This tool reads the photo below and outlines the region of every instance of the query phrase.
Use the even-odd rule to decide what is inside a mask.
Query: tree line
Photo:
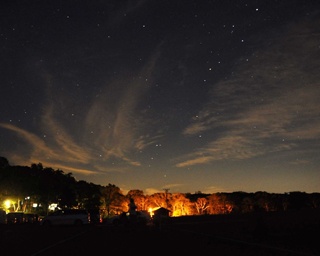
[[[314,209],[320,207],[320,193],[307,193],[298,191],[294,191],[282,194],[259,191],[252,193],[237,191],[228,193],[224,192],[206,194],[199,191],[192,193],[169,193],[167,189],[162,192],[149,195],[144,195],[143,191],[138,189],[130,190],[126,195],[116,185],[112,184],[104,186],[81,180],[77,181],[71,173],[65,173],[61,170],[55,170],[49,167],[45,167],[40,163],[29,166],[11,166],[5,157],[0,157],[0,203],[9,198],[13,199],[8,211],[17,211],[32,212],[41,215],[47,215],[49,205],[55,203],[61,208],[75,208],[86,209],[90,211],[99,211],[105,218],[128,211],[129,200],[132,198],[137,206],[137,210],[147,211],[161,207],[168,209],[171,216],[215,214],[224,214],[245,213],[259,211],[280,211],[297,210],[305,208],[310,208]]]

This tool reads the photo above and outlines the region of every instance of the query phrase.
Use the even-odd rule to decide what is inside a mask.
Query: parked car
[[[38,216],[37,214],[29,213],[24,213],[24,222],[26,223],[33,224],[38,223]]]
[[[24,213],[22,212],[9,212],[8,214],[7,212],[6,218],[7,224],[21,224],[25,222],[24,215]]]
[[[69,225],[81,226],[82,225],[90,224],[90,215],[86,210],[74,209],[66,209],[62,210],[58,210],[51,213],[46,216],[41,220],[40,225],[46,226]]]
[[[149,212],[147,211],[137,211],[137,215],[138,223],[143,224],[141,225],[146,225],[151,223],[152,221],[152,219]]]
[[[109,218],[108,218],[106,222],[109,224],[114,225],[112,226],[117,226],[123,224],[125,224],[127,221],[127,212],[124,212],[118,215],[115,215]]]
[[[152,220],[151,216],[150,215],[147,211],[136,211],[136,214],[133,219],[130,216],[129,212],[124,212],[119,215],[116,215],[110,218],[109,217],[108,223],[114,225],[114,226],[130,224],[131,221],[133,221],[137,224],[141,226],[149,224]]]

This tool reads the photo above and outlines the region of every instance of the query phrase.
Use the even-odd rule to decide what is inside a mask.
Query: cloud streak
[[[137,167],[142,164],[132,156],[137,152],[155,143],[163,135],[159,134],[143,134],[149,125],[153,125],[153,121],[147,119],[139,109],[143,98],[148,91],[158,54],[157,52],[134,79],[119,79],[107,83],[103,90],[92,98],[91,104],[82,105],[82,112],[78,114],[76,121],[73,116],[66,115],[66,110],[76,103],[66,96],[66,91],[52,90],[58,86],[47,72],[44,75],[47,91],[41,119],[40,133],[45,134],[43,138],[11,124],[2,123],[0,127],[12,131],[33,146],[33,150],[30,154],[30,159],[24,159],[34,162],[38,162],[51,166],[59,166],[77,173],[90,174],[108,171],[108,165],[115,161],[121,166],[127,168],[126,165]],[[86,169],[91,164],[96,170]],[[110,171],[116,171],[112,167]],[[120,166],[119,172],[123,171]]]
[[[319,98],[320,94],[320,75],[312,69],[306,69],[303,63],[306,55],[310,58],[312,65],[319,66],[319,58],[316,57],[318,36],[313,34],[310,24],[303,24],[292,27],[285,35],[273,39],[275,44],[253,54],[245,64],[238,66],[233,78],[213,85],[211,92],[211,99],[185,129],[183,133],[186,136],[193,136],[201,134],[205,137],[210,137],[210,134],[217,134],[215,138],[204,147],[196,149],[193,153],[185,155],[178,160],[176,166],[181,167],[210,163],[214,161],[226,159],[247,159],[271,153],[291,150],[297,148],[302,139],[316,144],[320,137],[320,123],[317,117],[320,110]],[[302,44],[303,37],[309,37],[309,44]],[[302,31],[309,31],[301,37]]]

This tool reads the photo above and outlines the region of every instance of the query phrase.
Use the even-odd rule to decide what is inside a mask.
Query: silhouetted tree
[[[4,157],[0,157],[0,170],[1,168],[5,168],[9,167],[9,161]]]
[[[304,208],[308,208],[315,209],[320,207],[320,193],[313,193],[309,194],[297,191],[281,194],[272,194],[261,191],[254,193],[248,193],[240,191],[229,193],[224,193],[204,194],[198,191],[193,194],[187,193],[178,193],[172,194],[167,191],[150,195],[144,195],[142,190],[137,189],[129,191],[125,197],[116,185],[110,184],[106,186],[98,185],[84,181],[77,181],[72,175],[72,173],[65,174],[62,170],[55,170],[49,167],[44,167],[41,163],[35,164],[31,164],[31,167],[25,166],[10,166],[9,161],[4,157],[0,157],[0,199],[3,200],[8,196],[16,198],[13,209],[18,210],[29,210],[31,201],[28,197],[41,205],[45,215],[49,204],[58,202],[61,207],[66,207],[70,208],[75,207],[95,210],[102,209],[106,216],[117,214],[128,210],[128,206],[129,198],[133,198],[139,210],[146,210],[150,208],[163,207],[178,215],[203,214],[203,213],[212,214],[244,213],[255,211],[285,211],[290,209],[297,210]]]
[[[140,190],[136,189],[137,190],[130,190],[127,194],[128,199],[132,198],[134,201],[137,207],[137,210],[146,210],[146,204],[145,206],[146,201],[146,197],[143,192],[144,191]]]
[[[114,205],[116,209],[119,205],[120,203],[123,207],[122,203],[124,202],[122,202],[125,197],[121,192],[119,187],[109,183],[108,186],[102,187],[101,190],[101,194],[104,201],[104,203],[106,211],[106,215],[109,217],[113,207]]]
[[[79,206],[82,208],[90,210],[95,210],[100,209],[101,203],[102,205],[101,199],[102,195],[101,194],[101,187],[102,186],[91,183],[89,183],[83,180],[81,180],[76,183],[76,185],[77,201]]]
[[[306,207],[307,205],[307,194],[304,192],[294,191],[289,193],[289,209],[298,210],[299,210]]]

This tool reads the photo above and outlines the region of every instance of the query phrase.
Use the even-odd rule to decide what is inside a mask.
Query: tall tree
[[[121,193],[120,188],[114,185],[109,183],[108,186],[101,187],[101,193],[103,201],[105,207],[106,215],[109,216],[110,216],[111,212],[115,210],[118,210],[119,206],[122,207],[123,207],[123,200],[125,200],[125,196]]]
[[[137,190],[137,189],[135,190],[131,190],[127,193],[127,197],[133,199],[137,207],[137,210],[146,210],[146,204],[145,206],[146,201],[146,197],[143,192],[142,190]]]

